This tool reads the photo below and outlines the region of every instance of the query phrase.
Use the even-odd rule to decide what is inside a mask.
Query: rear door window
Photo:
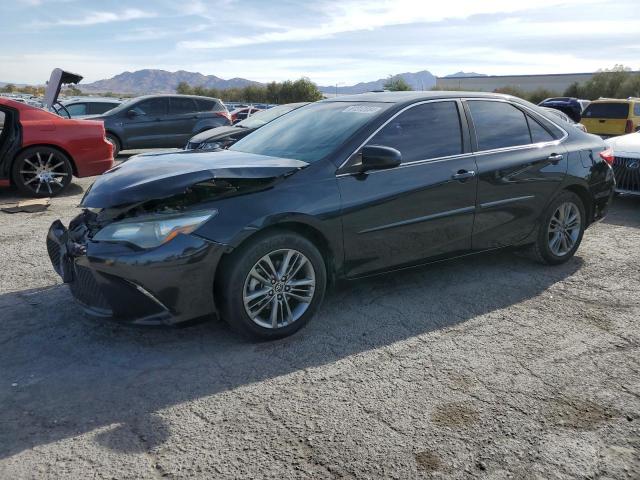
[[[635,103],[634,106],[634,116],[640,116],[640,103]]]
[[[170,105],[171,105],[170,110],[171,114],[183,114],[194,113],[198,110],[195,102],[190,98],[172,97]]]
[[[463,153],[461,125],[457,105],[455,101],[443,101],[426,103],[412,107],[399,115],[386,125],[369,141],[367,145],[381,145],[394,148],[402,153],[402,163],[455,155]]]
[[[196,99],[197,108],[199,112],[215,111],[219,111],[224,110],[225,107],[219,102],[215,100],[200,99]]]
[[[496,101],[470,100],[468,104],[474,124],[479,151],[526,145],[531,143],[531,138],[527,121],[524,113],[514,106],[506,102]]]
[[[616,119],[626,119],[629,113],[629,103],[624,103],[612,102],[610,103],[591,103],[585,110],[583,114],[583,118],[593,118]]]
[[[87,104],[85,103],[77,103],[67,106],[66,107],[71,116],[87,115]]]
[[[144,100],[137,104],[134,108],[139,114],[144,115],[156,115],[154,116],[166,115],[168,110],[168,98],[151,98],[153,99]]]
[[[87,110],[88,114],[101,114],[106,112],[114,108],[119,105],[118,103],[98,102],[94,102],[87,105]]]
[[[537,143],[548,142],[555,140],[555,138],[541,125],[535,120],[531,117],[527,115],[527,120],[528,122],[532,140],[533,143]]]

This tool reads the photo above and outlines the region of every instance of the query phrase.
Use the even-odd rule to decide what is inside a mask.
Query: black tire
[[[237,332],[252,339],[273,339],[286,337],[294,333],[304,326],[315,314],[322,302],[325,293],[327,282],[326,266],[321,254],[314,244],[303,236],[287,231],[273,231],[251,240],[239,248],[223,261],[220,273],[217,278],[216,297],[222,318]],[[283,250],[294,250],[307,258],[315,276],[315,287],[308,305],[301,316],[287,325],[274,328],[266,328],[250,317],[245,307],[244,298],[245,290],[250,280],[250,273],[256,264],[268,254],[275,254]],[[267,311],[271,311],[271,305],[267,305]],[[268,284],[265,288],[271,288]]]
[[[114,160],[116,159],[118,155],[121,150],[121,144],[118,138],[114,135],[110,133],[106,133],[105,137],[108,142],[112,144],[112,152]]]
[[[580,245],[584,232],[587,219],[584,205],[580,197],[575,193],[568,191],[562,191],[549,205],[542,216],[536,241],[530,248],[530,253],[535,260],[540,263],[550,265],[558,265],[564,263],[573,257]],[[552,238],[556,235],[549,231],[553,216],[557,219],[556,214],[561,206],[566,204],[570,204],[575,206],[579,212],[579,230],[577,230],[577,235],[571,248],[561,254],[553,251],[552,244]]]
[[[72,181],[73,171],[70,159],[61,151],[50,147],[42,146],[35,146],[27,149],[20,153],[15,159],[12,166],[12,182],[23,195],[39,198],[56,196],[65,191]]]

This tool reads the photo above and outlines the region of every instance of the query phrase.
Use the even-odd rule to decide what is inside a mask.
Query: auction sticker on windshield
[[[381,108],[382,107],[372,106],[356,105],[352,105],[341,111],[344,113],[358,113],[371,114],[376,112],[380,110]]]

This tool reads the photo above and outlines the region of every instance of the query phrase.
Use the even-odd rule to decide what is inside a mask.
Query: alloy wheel
[[[300,319],[309,307],[314,297],[316,282],[316,275],[311,261],[299,251],[291,249],[280,249],[269,253],[261,258],[252,268],[247,276],[244,284],[243,299],[245,310],[253,322],[262,327],[272,329],[285,327]]]
[[[548,237],[549,247],[552,253],[559,257],[566,255],[573,249],[580,235],[581,225],[581,217],[579,208],[573,202],[564,202],[558,206],[551,218],[548,227]]]
[[[34,152],[34,154],[23,159],[18,172],[23,185],[37,194],[48,192],[51,196],[64,189],[66,182],[65,181],[71,174],[64,159],[52,152]]]

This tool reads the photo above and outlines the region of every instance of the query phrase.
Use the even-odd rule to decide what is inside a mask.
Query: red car
[[[0,97],[0,186],[15,185],[22,194],[38,197],[54,196],[65,190],[71,182],[72,176],[84,177],[102,174],[113,165],[112,145],[105,139],[105,131],[102,121],[75,120],[63,118],[47,111],[5,98]]]
[[[234,110],[230,112],[230,117],[232,124],[234,124],[240,121],[244,120],[250,116],[263,110],[253,107],[242,107]]]

